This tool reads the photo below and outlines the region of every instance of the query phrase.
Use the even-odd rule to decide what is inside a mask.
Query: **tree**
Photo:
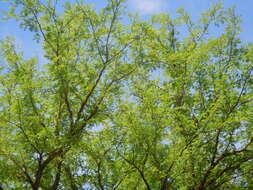
[[[143,21],[132,15],[130,24],[125,25],[121,19],[124,8],[121,0],[110,0],[107,6],[99,12],[82,2],[64,3],[64,11],[57,11],[59,5],[57,1],[25,1],[13,1],[7,16],[18,19],[22,27],[35,32],[35,39],[42,42],[48,63],[39,63],[36,57],[24,60],[22,53],[16,50],[14,39],[10,38],[1,41],[1,54],[4,59],[1,74],[0,149],[1,187],[5,189],[123,189],[159,189],[163,190],[184,189],[202,190],[221,189],[251,189],[253,152],[252,109],[252,60],[253,45],[242,43],[239,37],[240,20],[233,9],[224,10],[219,3],[203,13],[199,22],[194,22],[184,9],[177,10],[179,15],[175,20],[165,13],[153,16],[149,21]],[[214,29],[221,32],[216,37],[210,32]],[[157,77],[162,72],[161,78]]]

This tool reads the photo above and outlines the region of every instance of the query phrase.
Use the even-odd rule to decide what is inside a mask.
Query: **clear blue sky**
[[[197,18],[201,13],[203,11],[210,7],[211,4],[216,3],[221,1],[217,0],[129,0],[126,4],[128,10],[134,12],[138,12],[144,18],[149,15],[161,12],[168,12],[172,15],[176,15],[176,11],[179,7],[183,7],[194,17],[192,18]],[[12,36],[16,38],[17,42],[26,53],[26,55],[35,55],[39,56],[40,61],[46,61],[43,58],[43,53],[40,45],[33,41],[33,34],[27,31],[23,31],[19,28],[18,23],[14,20],[8,20],[10,21],[0,22],[0,40],[7,36]],[[224,0],[222,1],[227,9],[235,5],[237,11],[242,17],[243,22],[242,27],[243,31],[241,35],[242,40],[246,42],[253,42],[253,0]],[[86,0],[86,2],[94,4],[99,9],[105,5],[107,1],[105,0]],[[0,11],[6,11],[8,6],[0,0]],[[2,16],[0,14],[0,19]]]

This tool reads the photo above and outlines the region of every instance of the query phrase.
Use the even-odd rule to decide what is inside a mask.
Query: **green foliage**
[[[89,5],[81,1],[74,3],[67,2],[63,6],[63,10],[58,11],[57,1],[18,0],[9,2],[10,9],[5,18],[14,18],[20,21],[22,27],[34,32],[34,39],[42,43],[47,63],[39,63],[37,58],[24,59],[22,51],[18,51],[13,38],[0,40],[0,49],[2,60],[0,79],[0,189],[73,189],[105,189],[192,190],[236,189],[234,190],[252,189],[253,167],[253,131],[252,80],[253,46],[241,42],[239,35],[241,22],[234,9],[223,10],[222,4],[217,4],[202,14],[199,22],[193,22],[190,15],[182,8],[178,10],[179,16],[173,19],[168,13],[157,14],[147,21],[142,21],[136,16],[130,16],[130,23],[126,26],[122,20],[124,12],[123,0],[110,0],[105,8],[97,12]],[[219,35],[212,35],[213,30],[219,30]]]

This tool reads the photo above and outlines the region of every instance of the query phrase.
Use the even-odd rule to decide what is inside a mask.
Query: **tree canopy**
[[[99,11],[82,1],[64,2],[62,8],[57,0],[6,0],[10,5],[8,12],[4,13],[7,19],[16,19],[22,28],[33,32],[35,41],[43,44],[44,55],[47,61],[43,63],[39,62],[37,57],[25,59],[22,51],[16,47],[15,38],[9,37],[0,41],[1,66],[0,85],[0,189],[12,189],[55,190],[59,189],[74,190],[82,189],[115,190],[243,190],[253,189],[253,46],[249,43],[240,40],[240,19],[234,8],[224,9],[221,3],[214,5],[204,12],[198,21],[194,21],[184,8],[179,9],[177,17],[165,13],[157,14],[144,21],[132,13],[127,16],[123,0],[109,0],[106,7]]]

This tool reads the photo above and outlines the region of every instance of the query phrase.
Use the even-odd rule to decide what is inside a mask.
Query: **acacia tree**
[[[22,27],[35,32],[35,39],[42,42],[47,63],[39,63],[36,57],[25,60],[22,54],[15,46],[15,42],[10,38],[1,41],[1,53],[3,60],[0,82],[1,86],[1,99],[0,124],[1,128],[0,145],[0,180],[2,189],[149,189],[171,190],[176,189],[210,190],[215,189],[252,189],[253,136],[252,125],[252,76],[253,46],[241,42],[239,36],[240,20],[233,9],[224,10],[221,4],[217,4],[202,14],[201,20],[193,22],[190,16],[182,9],[178,10],[179,16],[173,20],[168,14],[155,15],[148,21],[144,22],[135,17],[131,17],[131,23],[125,26],[121,20],[123,9],[121,0],[110,0],[107,6],[99,12],[83,2],[65,3],[62,11],[57,11],[59,1],[17,1],[13,1],[7,16],[18,19]],[[216,36],[211,33],[214,29],[221,32]],[[161,78],[157,77],[160,72]]]
[[[126,61],[127,50],[139,37],[128,28],[120,23],[121,5],[122,1],[112,0],[100,13],[96,13],[91,7],[80,2],[73,4],[66,3],[64,13],[57,13],[57,2],[48,1],[45,5],[39,1],[26,1],[15,1],[9,16],[14,16],[20,21],[22,26],[35,32],[37,38],[42,38],[43,46],[48,63],[43,63],[43,70],[35,57],[24,61],[21,53],[16,50],[13,40],[9,38],[1,42],[2,55],[6,63],[3,67],[1,78],[1,152],[4,175],[1,179],[4,187],[25,189],[29,187],[33,189],[43,188],[50,189],[56,189],[61,186],[60,179],[64,168],[69,165],[65,162],[66,156],[76,144],[82,141],[83,135],[87,129],[101,124],[111,113],[115,104],[115,99],[120,95],[123,82],[136,70],[137,66]],[[13,12],[17,6],[17,12]]]
[[[126,102],[120,107],[118,112],[113,119],[112,131],[118,129],[117,137],[121,140],[114,145],[118,153],[118,159],[125,163],[133,169],[132,181],[125,185],[131,189],[192,189],[196,190],[213,189],[252,189],[252,183],[248,177],[252,175],[252,145],[253,141],[252,132],[252,46],[243,44],[238,37],[240,20],[232,9],[223,12],[221,5],[218,4],[203,14],[199,23],[194,23],[186,12],[182,9],[178,11],[181,16],[174,20],[165,14],[154,16],[151,21],[154,25],[149,25],[146,40],[143,40],[140,49],[134,47],[134,52],[138,52],[136,56],[145,64],[160,68],[165,76],[160,80],[155,80],[148,75],[141,75],[131,83],[130,88],[136,103],[132,104]],[[215,38],[207,32],[215,26],[223,24],[224,30]],[[183,24],[190,34],[185,38],[181,39],[179,27]]]

